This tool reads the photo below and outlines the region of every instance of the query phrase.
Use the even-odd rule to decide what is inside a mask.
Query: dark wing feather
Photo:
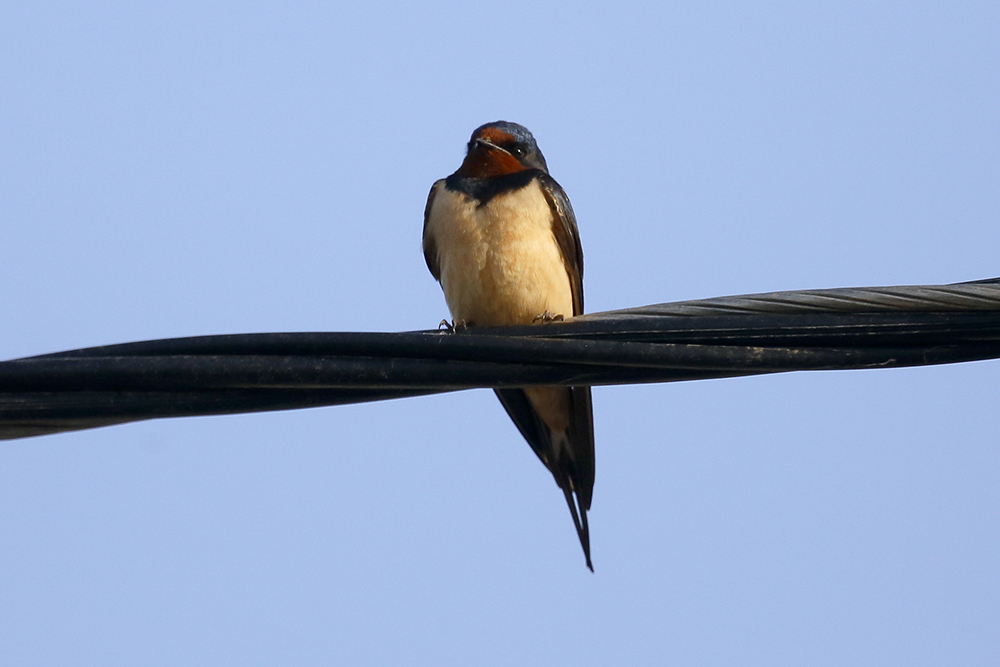
[[[435,239],[427,234],[427,226],[430,213],[432,209],[433,203],[439,188],[443,185],[444,179],[435,182],[429,193],[425,207],[422,240],[423,251],[426,263],[431,273],[436,280],[440,281],[440,267],[438,259],[437,246]]]
[[[582,278],[583,280],[583,252],[576,220],[570,201],[564,190],[552,177],[545,173],[540,173],[537,178],[553,214],[553,232],[561,250],[566,269],[570,277],[574,306],[573,316],[583,314],[584,308]]]
[[[494,389],[495,393],[513,422],[539,458],[559,480],[559,467],[570,467],[565,472],[579,498],[582,510],[590,510],[595,476],[595,451],[594,447],[591,387],[569,387],[571,399],[571,418],[568,436],[573,450],[573,462],[562,463],[551,460],[552,447],[552,432],[534,409],[523,390],[519,389]]]
[[[539,183],[553,213],[553,232],[560,248],[570,281],[574,305],[574,316],[584,313],[583,283],[583,252],[575,215],[568,197],[560,185],[549,174],[539,174]],[[589,387],[571,387],[571,414],[569,440],[572,446],[574,462],[570,478],[573,482],[582,508],[590,509],[595,474],[594,463],[595,458],[591,391]]]
[[[592,395],[590,387],[571,387],[571,417],[569,438],[574,452],[573,472],[571,476],[582,510],[590,510],[595,480],[595,449],[593,427]]]
[[[548,467],[550,463],[548,454],[552,451],[551,432],[538,415],[522,389],[494,389],[495,393],[510,417],[522,435],[542,462]]]

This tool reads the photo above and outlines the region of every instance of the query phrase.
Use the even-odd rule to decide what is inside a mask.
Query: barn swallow
[[[429,270],[441,285],[454,322],[468,326],[522,325],[583,314],[583,255],[574,213],[565,191],[548,173],[546,162],[532,134],[523,126],[502,120],[481,126],[472,134],[463,163],[453,174],[433,184],[425,209],[422,247]],[[589,569],[592,571],[587,514],[591,506],[595,468],[591,387],[542,386],[519,389],[495,389],[496,395],[525,439],[551,473],[566,498]]]

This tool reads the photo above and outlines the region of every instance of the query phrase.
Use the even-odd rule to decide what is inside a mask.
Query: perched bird
[[[472,133],[463,162],[456,172],[432,185],[425,210],[422,247],[429,270],[440,283],[456,326],[492,326],[530,324],[583,314],[583,255],[574,213],[566,193],[548,173],[546,162],[531,133],[523,126],[502,120],[481,126]],[[565,495],[590,570],[594,570],[591,562],[587,513],[591,506],[595,469],[591,388],[548,386],[494,390],[505,409]]]

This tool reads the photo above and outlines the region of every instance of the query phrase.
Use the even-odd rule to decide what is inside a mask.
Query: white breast
[[[441,182],[428,218],[426,231],[436,243],[442,286],[452,317],[479,326],[530,323],[545,311],[568,318],[574,314],[570,282],[560,250],[552,230],[552,212],[536,180],[521,189],[494,197],[487,205],[479,208],[462,194],[450,191]]]

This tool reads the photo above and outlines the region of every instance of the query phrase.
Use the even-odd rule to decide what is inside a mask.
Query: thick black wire
[[[154,418],[290,409],[387,399],[479,387],[511,387],[542,384],[597,385],[689,380],[802,370],[856,369],[948,363],[1000,357],[1000,279],[953,285],[797,291],[691,301],[585,315],[569,322],[498,329],[470,329],[458,332],[245,334],[160,340],[75,350],[0,363],[0,438],[12,438]]]

